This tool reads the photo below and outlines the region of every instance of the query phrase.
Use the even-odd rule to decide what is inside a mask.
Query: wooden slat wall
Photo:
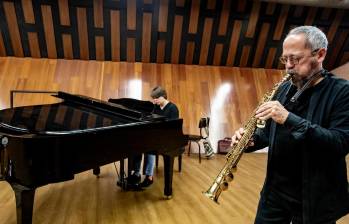
[[[280,79],[282,71],[277,70],[211,66],[182,65],[115,62],[72,60],[39,59],[4,57],[0,59],[0,105],[1,109],[9,107],[9,92],[14,89],[64,91],[72,93],[85,95],[104,100],[111,98],[131,97],[136,91],[141,91],[142,100],[150,100],[149,96],[151,89],[157,85],[161,85],[167,88],[169,99],[178,105],[181,116],[184,120],[184,133],[199,134],[198,123],[200,117],[211,116],[211,130],[210,134],[211,140],[215,146],[218,139],[229,136],[248,119],[250,114],[264,94],[276,82]],[[15,106],[48,103],[55,102],[55,98],[40,94],[36,95],[26,95],[18,94],[15,98]],[[131,80],[139,80],[141,84],[141,90],[131,88],[130,84]]]
[[[57,58],[57,54],[55,42],[54,30],[53,23],[51,7],[50,7],[46,5],[42,5],[41,7],[43,19],[43,24],[45,32],[46,46],[47,48],[48,58]]]
[[[3,2],[3,6],[2,4],[3,10],[5,15],[1,15],[2,19],[6,18],[6,24],[10,29],[5,30],[7,29],[6,28],[1,26],[2,34],[4,35],[8,35],[7,39],[8,38],[10,38],[11,42],[12,43],[5,42],[6,49],[6,53],[9,54],[9,53],[16,56],[23,57],[23,51],[20,34],[18,28],[18,24],[16,16],[14,4],[10,2]],[[9,52],[8,48],[11,48],[11,51]]]
[[[78,30],[79,40],[80,48],[79,46],[80,52],[80,58],[83,59],[88,60],[89,58],[89,49],[87,25],[87,20],[86,9],[81,7],[80,7],[78,8],[77,9],[77,14]]]
[[[6,49],[5,48],[3,39],[1,33],[0,35],[0,55],[2,56],[6,55]]]
[[[76,0],[72,1],[64,0],[43,0],[39,1],[27,0],[16,1],[12,0],[0,1],[0,56],[8,56],[76,59],[139,62],[236,66],[278,69],[282,67],[279,63],[278,59],[281,53],[282,41],[289,29],[299,25],[314,25],[319,27],[327,34],[330,44],[329,56],[325,62],[326,67],[330,70],[343,64],[349,60],[349,9],[335,9],[289,5],[248,0],[225,1],[191,0],[138,0]]]

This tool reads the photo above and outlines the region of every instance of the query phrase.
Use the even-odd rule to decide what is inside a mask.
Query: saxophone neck
[[[280,82],[276,83],[269,93],[268,92],[265,96],[265,101],[264,99],[262,103],[267,102],[271,100],[272,100],[272,99],[278,90],[281,85],[286,82],[290,80],[292,76],[289,74],[285,74],[287,75],[284,75]]]

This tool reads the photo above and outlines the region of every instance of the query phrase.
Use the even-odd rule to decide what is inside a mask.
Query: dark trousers
[[[303,223],[302,212],[302,205],[299,203],[291,200],[287,200],[271,191],[267,196],[262,195],[259,203],[255,220],[255,224],[301,224]],[[326,223],[327,224],[335,224],[335,221]]]

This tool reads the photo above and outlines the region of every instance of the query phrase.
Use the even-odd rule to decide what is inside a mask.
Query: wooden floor
[[[219,206],[202,195],[202,191],[206,190],[224,163],[224,157],[220,155],[210,160],[204,160],[199,165],[197,155],[184,156],[182,173],[175,172],[173,181],[174,195],[172,200],[162,200],[163,187],[162,162],[160,162],[158,170],[155,176],[156,180],[150,188],[141,192],[123,192],[115,184],[117,176],[114,165],[110,164],[103,167],[100,178],[96,178],[91,172],[86,172],[76,175],[74,180],[45,186],[38,189],[35,198],[33,223],[40,224],[75,224],[79,223],[88,224],[104,223],[109,224],[113,223],[132,224],[155,224],[160,223],[171,224],[208,223],[206,224],[225,223],[244,224],[253,222],[260,191],[265,174],[266,153],[245,154],[239,164],[238,172],[228,191],[222,193]],[[13,192],[7,183],[0,181],[0,224],[15,224],[15,201]],[[336,223],[342,224],[349,223],[349,214]]]

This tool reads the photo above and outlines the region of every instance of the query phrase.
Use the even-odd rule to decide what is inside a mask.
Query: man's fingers
[[[236,144],[241,138],[244,133],[245,132],[243,128],[241,128],[237,130],[232,137],[232,145]]]
[[[254,146],[254,141],[252,140],[250,140],[248,144],[248,146]]]

